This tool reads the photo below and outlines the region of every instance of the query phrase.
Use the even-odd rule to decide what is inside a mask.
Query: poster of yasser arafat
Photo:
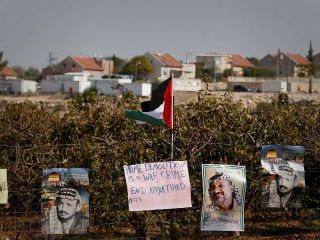
[[[305,190],[304,154],[304,147],[300,146],[293,146],[287,145],[283,146],[277,145],[263,145],[261,153],[261,163],[263,170],[263,176],[261,184],[262,192],[261,202],[263,207],[278,208],[299,208],[303,207],[303,198]]]
[[[89,182],[88,169],[82,168],[54,168],[43,170],[42,185],[41,213],[42,229],[43,234],[81,234],[86,233],[89,226],[89,197],[88,190]]]
[[[8,192],[7,175],[7,169],[0,169],[0,204],[6,204],[8,201]]]
[[[201,220],[201,230],[210,231],[244,231],[244,207],[246,187],[246,181],[245,166],[208,164],[203,164],[202,167],[203,201]]]

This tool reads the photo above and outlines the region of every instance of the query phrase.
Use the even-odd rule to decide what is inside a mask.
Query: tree
[[[12,66],[12,69],[19,75],[17,76],[19,79],[23,79],[24,77],[25,69],[23,67],[15,65],[16,66]]]
[[[308,53],[306,57],[312,64],[313,62],[313,54],[312,41],[310,41],[310,43]]]
[[[277,74],[273,71],[265,68],[257,67],[254,67],[250,68],[244,68],[243,72],[243,76],[246,77],[263,77],[274,78],[276,75]]]
[[[250,67],[251,68],[244,68],[243,71],[243,76],[246,77],[255,77],[255,69]]]
[[[204,72],[204,63],[196,63],[196,78],[203,78],[205,73]]]
[[[233,73],[232,69],[228,68],[230,69],[225,69],[223,72],[223,77],[226,78],[227,78],[232,75],[232,71]]]
[[[246,59],[255,66],[259,66],[258,65],[259,60],[255,57],[247,57]]]
[[[123,69],[127,62],[126,60],[119,57],[114,54],[112,54],[114,55],[110,57],[106,57],[106,60],[112,60],[113,62],[113,73],[116,74],[121,73]]]
[[[29,67],[26,69],[20,66],[12,66],[13,70],[18,74],[18,78],[22,79],[26,79],[31,80],[40,81],[41,77],[41,73],[40,72],[37,68],[33,67]]]
[[[140,76],[143,74],[149,73],[153,71],[153,67],[150,62],[146,57],[142,56],[135,56],[124,66],[123,73],[133,75],[135,75],[135,80],[137,80],[138,76]]]
[[[314,76],[315,74],[316,68],[317,70],[317,65],[313,63],[303,66],[301,66],[302,70],[301,71],[305,73],[304,76],[299,73],[297,74],[300,75],[301,77],[305,77],[305,75],[310,76]]]
[[[0,71],[2,71],[2,70],[6,65],[7,67],[8,61],[7,60],[3,60],[3,53],[4,52],[0,51]]]
[[[41,73],[40,72],[37,68],[33,67],[29,67],[25,72],[24,74],[24,78],[27,79],[31,80],[40,81],[41,77]]]
[[[213,82],[215,77],[217,78],[216,80],[220,81],[221,79],[221,74],[216,74],[216,77],[215,74],[215,67],[208,68],[204,68],[204,63],[196,63],[196,78],[202,78],[202,79],[206,77],[206,79],[207,77],[209,82]]]

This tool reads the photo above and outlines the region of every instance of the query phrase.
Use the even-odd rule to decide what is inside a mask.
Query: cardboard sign
[[[129,211],[135,211],[152,210],[163,209],[184,208],[191,207],[191,197],[190,184],[187,161],[170,161],[168,162],[161,162],[147,163],[132,165],[124,165],[124,170],[126,179],[128,194]]]

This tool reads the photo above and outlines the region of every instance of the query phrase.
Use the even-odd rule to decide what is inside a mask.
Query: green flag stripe
[[[128,110],[125,112],[125,116],[130,119],[136,120],[153,124],[157,125],[166,126],[165,122],[161,119],[158,119],[151,116],[147,115],[142,112],[136,111]]]

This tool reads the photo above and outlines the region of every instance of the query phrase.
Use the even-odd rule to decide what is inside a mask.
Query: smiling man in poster
[[[211,208],[225,212],[235,209],[239,207],[241,202],[239,190],[235,185],[233,181],[229,175],[227,174],[219,173],[219,172],[209,179],[209,187],[208,191],[210,196],[211,204]]]
[[[207,164],[202,165],[203,181],[203,203],[201,219],[201,229],[209,231],[244,231],[244,206],[245,186],[246,182],[245,177],[245,168],[241,166]]]

